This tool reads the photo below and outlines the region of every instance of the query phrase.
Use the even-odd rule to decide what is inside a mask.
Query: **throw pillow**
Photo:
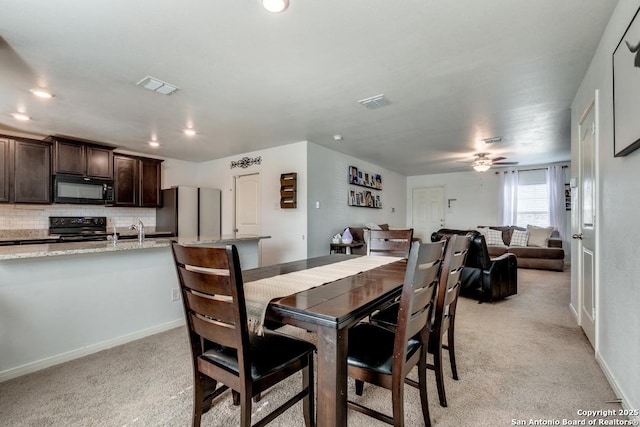
[[[487,230],[489,230],[489,228],[487,227],[478,227],[476,230],[484,236],[485,236],[485,240],[487,237]]]
[[[378,224],[374,223],[367,223],[363,225],[365,226],[364,227],[369,229],[372,230],[382,230],[382,229]]]
[[[548,241],[550,237],[554,227],[547,227],[545,228],[531,225],[527,225],[527,230],[529,234],[528,246],[537,247],[548,247]]]
[[[505,246],[505,245],[502,238],[502,232],[497,230],[489,229],[487,229],[486,232],[485,238],[487,245],[494,246]]]
[[[511,239],[510,246],[527,246],[529,238],[529,233],[528,231],[518,230],[513,230],[513,231]]]

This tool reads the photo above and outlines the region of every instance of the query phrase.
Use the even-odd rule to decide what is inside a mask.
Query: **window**
[[[517,204],[517,225],[521,227],[525,227],[529,224],[544,227],[550,226],[550,220],[549,191],[546,179],[546,175],[545,170],[532,170],[530,171],[520,171],[518,181]]]

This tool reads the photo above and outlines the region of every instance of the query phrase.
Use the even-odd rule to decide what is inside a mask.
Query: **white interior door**
[[[596,205],[597,195],[595,158],[598,128],[597,123],[597,107],[598,93],[596,92],[594,99],[583,115],[579,124],[579,192],[579,201],[576,205],[578,209],[579,227],[578,232],[572,236],[577,241],[579,257],[579,269],[577,277],[580,296],[579,300],[580,306],[580,324],[593,347],[596,348],[596,247],[595,242],[596,220]]]
[[[444,226],[444,187],[429,187],[427,188],[415,188],[412,192],[412,227],[414,230],[414,237],[420,238],[424,242],[430,242],[431,234]]]
[[[235,231],[239,234],[259,235],[261,232],[261,219],[260,176],[258,173],[249,175],[237,176],[235,180],[235,193],[236,199],[235,222],[236,227]]]

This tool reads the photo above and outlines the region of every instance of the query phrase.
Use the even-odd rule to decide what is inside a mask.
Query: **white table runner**
[[[364,256],[339,262],[281,275],[250,282],[244,283],[244,289],[248,320],[250,330],[261,335],[264,321],[269,302],[276,298],[280,298],[309,289],[388,264],[403,259],[398,257],[380,256]]]

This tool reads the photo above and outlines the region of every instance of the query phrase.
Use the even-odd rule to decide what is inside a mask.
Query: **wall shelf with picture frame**
[[[361,170],[354,166],[349,166],[348,175],[349,185],[357,187],[362,187],[365,189],[350,187],[348,195],[348,205],[354,207],[361,207],[377,209],[382,209],[382,201],[379,193],[382,189],[382,178],[380,174],[373,173]]]

